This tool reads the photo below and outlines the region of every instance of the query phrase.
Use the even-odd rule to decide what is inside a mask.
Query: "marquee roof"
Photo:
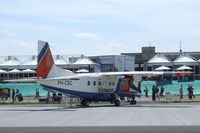
[[[97,63],[95,63],[87,57],[83,55],[81,55],[77,61],[72,64],[88,65],[95,64]]]
[[[174,63],[196,63],[197,62],[195,58],[194,58],[188,54],[183,54],[181,55],[174,60]]]
[[[58,65],[64,65],[69,64],[69,61],[65,60],[63,56],[60,55],[56,55],[56,57],[54,59],[55,64]]]
[[[8,56],[6,57],[2,60],[0,62],[0,66],[13,66],[21,64],[20,63],[20,61],[17,57],[13,56]]]
[[[154,70],[159,70],[157,71],[164,70],[170,70],[171,68],[165,66],[161,66],[157,68]]]
[[[169,59],[165,56],[161,54],[158,54],[156,55],[147,62],[149,63],[153,63],[151,64],[156,63],[171,63],[171,60]]]
[[[32,58],[29,58],[20,64],[21,65],[37,65],[37,56],[33,55],[33,56],[30,57]]]

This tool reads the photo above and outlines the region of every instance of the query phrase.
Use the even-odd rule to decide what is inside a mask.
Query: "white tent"
[[[174,60],[175,63],[179,63],[186,62],[195,63],[196,61],[193,57],[188,54],[184,54],[180,55],[177,59]]]
[[[65,60],[63,56],[60,55],[56,55],[56,57],[54,59],[55,64],[58,65],[64,65],[69,64],[69,61]]]
[[[26,74],[29,78],[30,74],[33,74],[37,72],[35,71],[30,69],[26,69],[22,71],[24,77],[27,77],[25,76]]]
[[[87,57],[83,55],[82,54],[80,58],[79,56],[79,59],[75,62],[72,64],[83,65],[88,65],[97,64],[95,63]]]
[[[12,69],[14,70],[9,71],[9,73],[16,74],[16,73],[20,73],[23,72],[17,69]]]
[[[75,72],[79,73],[88,73],[89,71],[85,69],[81,69]]]
[[[179,70],[192,70],[192,68],[184,65],[178,68],[176,69]]]
[[[161,69],[163,70],[163,68],[157,68],[157,66],[172,66],[172,61],[162,54],[157,54],[147,62],[147,67],[151,68],[151,70],[158,69],[158,70]]]
[[[33,70],[29,69],[26,69],[21,72],[23,73],[37,73]]]
[[[32,69],[36,69],[37,63],[37,56],[34,55],[32,56],[20,64],[19,67],[21,69],[26,69],[27,68]]]
[[[8,72],[7,71],[0,69],[0,74],[4,74]]]
[[[170,70],[171,68],[165,66],[161,66],[155,69],[155,70],[159,71],[166,70]]]
[[[0,62],[0,67],[3,68],[13,69],[17,67],[15,66],[18,66],[20,64],[20,60],[16,57],[12,56],[8,56],[6,57],[2,60]]]

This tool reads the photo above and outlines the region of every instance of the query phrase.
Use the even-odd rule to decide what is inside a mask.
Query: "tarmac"
[[[199,116],[200,108],[200,103],[152,103],[138,102],[137,106],[132,106],[127,103],[122,103],[121,107],[116,107],[108,103],[100,103],[92,104],[88,107],[79,107],[73,106],[71,109],[69,105],[64,106],[63,104],[59,105],[49,104],[30,104],[22,105],[24,104],[12,105],[0,105],[0,127],[89,127],[98,127],[134,126],[200,126],[200,114]]]

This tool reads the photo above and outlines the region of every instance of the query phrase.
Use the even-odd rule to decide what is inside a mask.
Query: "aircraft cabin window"
[[[101,86],[101,81],[98,82],[99,86]]]
[[[112,84],[114,87],[114,82]]]
[[[110,81],[109,84],[110,87],[112,85]]]
[[[90,81],[88,81],[88,86],[90,86]]]
[[[96,81],[95,82],[94,80],[93,85],[96,86]]]

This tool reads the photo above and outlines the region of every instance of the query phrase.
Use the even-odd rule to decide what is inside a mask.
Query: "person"
[[[191,84],[190,88],[191,86],[191,95],[195,100],[195,96],[193,90],[194,92],[194,89]]]
[[[192,90],[190,84],[188,84],[188,89],[187,87],[188,93],[188,97],[191,101],[192,97]]]
[[[155,88],[155,94],[158,99],[159,94],[158,96],[159,90],[157,86],[155,86],[154,90]]]
[[[144,91],[145,92],[145,96],[148,97],[148,89],[146,85]]]
[[[164,89],[163,85],[162,87],[161,85],[160,95],[161,99],[163,97]]]
[[[15,99],[18,98],[19,93],[20,93],[18,89],[16,89],[15,98]]]
[[[156,95],[155,90],[155,85],[153,85],[152,88],[152,101],[155,101],[156,100],[155,93]]]
[[[15,91],[16,90],[12,89],[12,102],[16,101],[15,96]]]
[[[35,92],[35,99],[40,97],[40,96],[39,92],[38,87]]]
[[[49,103],[50,101],[50,91],[49,93],[48,91],[47,96],[46,102]]]
[[[183,89],[182,84],[179,90],[180,98],[181,99],[183,99]]]

